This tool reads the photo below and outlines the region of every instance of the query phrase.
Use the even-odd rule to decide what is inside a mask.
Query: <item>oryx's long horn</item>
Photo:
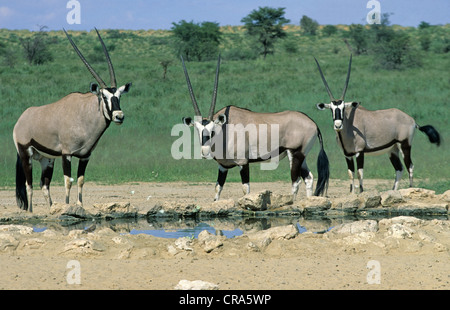
[[[75,44],[70,37],[64,28],[63,29],[69,41],[74,49],[89,71],[100,85],[102,88],[106,88],[107,87],[105,83],[90,65],[86,60]]]
[[[111,88],[115,88],[117,87],[115,75],[113,67],[109,54],[105,45],[97,29],[95,28],[96,31],[99,39],[102,45],[103,49],[108,65],[110,76]]]
[[[217,97],[218,88],[219,74],[220,64],[221,58],[219,53],[219,55],[217,64],[216,73],[214,87],[212,100],[209,112],[208,118],[211,120],[213,119],[216,101]]]
[[[331,100],[334,101],[335,101],[335,99],[327,83],[320,66],[316,58],[314,57],[316,63],[318,67],[318,69],[320,73],[322,80],[325,86]]]
[[[200,116],[201,118],[201,113],[196,100],[195,97],[192,87],[187,70],[185,65],[184,60],[182,56],[180,56],[181,58],[182,63],[188,87],[191,99],[194,107],[195,113],[196,116]]]
[[[347,76],[344,89],[341,97],[341,100],[344,101],[344,99],[347,89],[349,81],[351,69],[352,58],[352,54],[351,54],[349,62],[349,64]]]

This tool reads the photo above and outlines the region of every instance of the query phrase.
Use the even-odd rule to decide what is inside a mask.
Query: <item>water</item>
[[[329,218],[325,217],[309,218],[290,216],[283,217],[273,216],[266,217],[243,217],[221,218],[164,220],[151,218],[145,219],[124,219],[93,221],[83,221],[75,224],[53,223],[38,223],[28,224],[36,232],[40,232],[50,229],[69,232],[71,230],[78,229],[85,230],[95,224],[96,231],[106,227],[111,229],[119,234],[124,235],[128,234],[132,235],[145,234],[163,238],[178,238],[182,237],[197,238],[200,232],[205,230],[213,234],[222,234],[228,238],[233,238],[248,233],[265,230],[277,226],[294,225],[300,233],[308,232],[321,234],[326,232],[343,223],[350,223],[358,220],[371,219],[378,220],[382,218],[367,218],[347,217]],[[434,217],[432,218],[448,219],[448,217]],[[25,222],[21,225],[28,225]]]

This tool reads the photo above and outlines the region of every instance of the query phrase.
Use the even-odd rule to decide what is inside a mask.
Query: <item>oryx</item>
[[[96,29],[97,34],[103,49],[108,64],[111,82],[111,86],[107,87],[105,83],[88,63],[70,37],[64,29],[66,35],[74,49],[95,79],[99,85],[91,83],[89,93],[72,93],[53,103],[41,106],[28,108],[20,117],[15,125],[13,132],[13,138],[17,150],[16,179],[16,198],[18,206],[23,209],[32,212],[32,159],[39,160],[42,170],[40,185],[50,206],[52,202],[49,191],[49,187],[52,177],[55,158],[62,157],[62,161],[66,198],[66,203],[69,203],[70,190],[73,180],[71,176],[71,160],[73,156],[79,158],[77,178],[78,194],[77,204],[82,205],[82,192],[85,170],[91,154],[102,135],[112,122],[119,125],[124,121],[124,114],[120,107],[120,96],[130,90],[131,83],[117,88],[114,70],[108,52],[100,35]]]
[[[214,113],[217,95],[220,61],[220,55],[217,66],[212,100],[207,118],[203,118],[197,103],[183,58],[181,59],[191,99],[193,104],[195,115],[194,120],[190,117],[183,117],[184,125],[195,126],[201,145],[201,154],[203,158],[214,158],[218,163],[218,176],[215,188],[216,195],[214,200],[219,200],[229,169],[236,166],[240,166],[240,173],[244,194],[248,194],[250,190],[249,183],[249,164],[253,162],[260,162],[271,159],[279,160],[287,155],[290,161],[293,200],[295,199],[302,179],[306,182],[306,195],[311,197],[313,190],[313,176],[306,163],[306,157],[318,137],[320,145],[320,150],[317,161],[318,179],[314,195],[323,195],[327,188],[329,177],[329,166],[328,159],[323,147],[322,137],[319,129],[315,122],[303,113],[292,111],[287,111],[276,113],[258,113],[234,106],[228,106]],[[245,138],[240,140],[235,138],[235,134]],[[249,133],[249,128],[253,128],[253,134]],[[260,145],[266,146],[261,150]],[[279,143],[272,143],[275,139]]]
[[[333,96],[324,76],[318,61],[314,58],[326,89],[332,103],[318,103],[317,108],[322,111],[326,108],[331,110],[337,142],[344,152],[347,164],[349,177],[351,181],[350,192],[355,192],[354,179],[355,171],[353,157],[356,157],[357,171],[360,192],[363,192],[363,175],[364,155],[379,155],[387,152],[396,173],[393,189],[397,190],[403,171],[403,167],[398,154],[401,153],[409,174],[410,187],[413,187],[413,164],[411,160],[411,145],[416,128],[425,133],[428,137],[431,143],[440,144],[440,136],[436,129],[429,125],[425,126],[419,126],[412,117],[401,111],[394,108],[382,110],[369,111],[356,102],[344,102],[344,100],[350,77],[352,57],[350,57],[346,81],[341,98],[337,100]]]

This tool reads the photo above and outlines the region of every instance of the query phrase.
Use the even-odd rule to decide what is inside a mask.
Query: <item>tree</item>
[[[327,25],[323,27],[322,31],[323,35],[329,37],[334,34],[337,33],[337,27],[333,25]]]
[[[53,61],[53,57],[48,48],[48,44],[47,35],[43,30],[48,27],[44,26],[40,26],[40,30],[32,35],[32,36],[24,39],[20,39],[21,44],[24,50],[25,57],[28,61],[30,65],[35,64],[42,64],[49,61]]]
[[[173,27],[171,29],[173,33],[178,40],[176,45],[177,53],[182,55],[188,61],[195,59],[199,61],[213,59],[217,58],[221,36],[220,28],[218,23],[210,22],[203,22],[200,24],[192,22],[187,22],[183,20],[178,23],[173,23]]]
[[[265,59],[268,54],[274,54],[274,45],[277,39],[285,37],[286,33],[283,29],[284,25],[290,22],[290,20],[284,17],[285,11],[284,13],[285,8],[281,8],[259,7],[259,10],[254,10],[240,21],[245,24],[245,27],[249,35],[256,37],[258,42],[262,45],[262,49],[261,53]]]
[[[300,25],[302,30],[302,33],[306,35],[316,35],[317,30],[319,26],[318,22],[312,19],[305,15],[303,15],[300,21]]]
[[[356,50],[354,51],[357,55],[368,52],[367,51],[367,34],[364,28],[361,24],[351,24],[349,28],[349,36],[353,43]]]

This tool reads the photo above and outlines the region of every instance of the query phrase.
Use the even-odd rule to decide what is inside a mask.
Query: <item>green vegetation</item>
[[[109,49],[119,85],[133,81],[133,88],[120,102],[125,115],[125,123],[121,126],[111,125],[100,140],[87,168],[86,181],[109,183],[156,181],[216,182],[217,164],[211,160],[174,160],[171,156],[171,144],[180,137],[170,135],[173,124],[180,124],[182,116],[193,116],[193,110],[179,58],[173,51],[174,37],[170,31],[150,31],[99,30]],[[299,110],[310,116],[320,126],[331,167],[331,178],[344,180],[342,185],[348,189],[347,172],[344,157],[336,142],[330,114],[316,110],[315,103],[329,101],[312,56],[318,57],[332,91],[339,93],[344,85],[350,51],[343,39],[348,38],[349,26],[337,26],[335,31],[323,33],[321,26],[316,36],[303,36],[300,26],[284,26],[287,35],[282,44],[276,45],[277,52],[263,60],[254,53],[252,41],[242,27],[223,27],[219,48],[222,55],[220,82],[216,110],[228,105],[235,105],[262,112],[272,112],[284,110]],[[440,132],[444,140],[439,149],[429,143],[427,137],[418,131],[413,146],[412,155],[415,166],[414,176],[418,185],[441,192],[448,189],[450,151],[446,141],[450,135],[448,123],[449,111],[449,78],[450,58],[445,46],[450,34],[450,26],[432,26],[433,32],[428,50],[423,49],[419,38],[426,29],[391,27],[394,31],[408,36],[410,47],[419,55],[422,65],[395,70],[387,70],[379,67],[373,55],[369,53],[353,56],[352,74],[346,98],[360,102],[369,109],[399,108],[415,118],[419,125],[433,124]],[[14,186],[16,153],[12,138],[12,130],[17,119],[26,108],[56,101],[73,91],[87,92],[93,79],[73,50],[62,31],[47,31],[53,61],[38,65],[30,65],[22,56],[21,39],[31,38],[35,33],[0,29],[0,146],[0,187]],[[211,100],[216,62],[216,57],[213,61],[189,62],[189,73],[201,110],[207,110]],[[70,32],[75,42],[102,77],[108,81],[107,64],[96,50],[99,43],[94,31]],[[365,179],[380,178],[394,180],[394,171],[386,155],[366,158],[364,175]],[[261,171],[258,164],[251,165],[251,182],[290,180],[289,164],[286,158],[275,171]],[[308,157],[308,165],[316,177],[316,160],[319,148],[316,144]],[[61,160],[56,160],[53,183],[63,185]],[[227,182],[240,181],[239,170],[235,168],[229,172]],[[40,166],[34,161],[35,188],[39,185]],[[11,50],[17,55],[13,66],[8,65],[7,57],[11,57]],[[401,186],[407,186],[407,178],[405,174]]]

